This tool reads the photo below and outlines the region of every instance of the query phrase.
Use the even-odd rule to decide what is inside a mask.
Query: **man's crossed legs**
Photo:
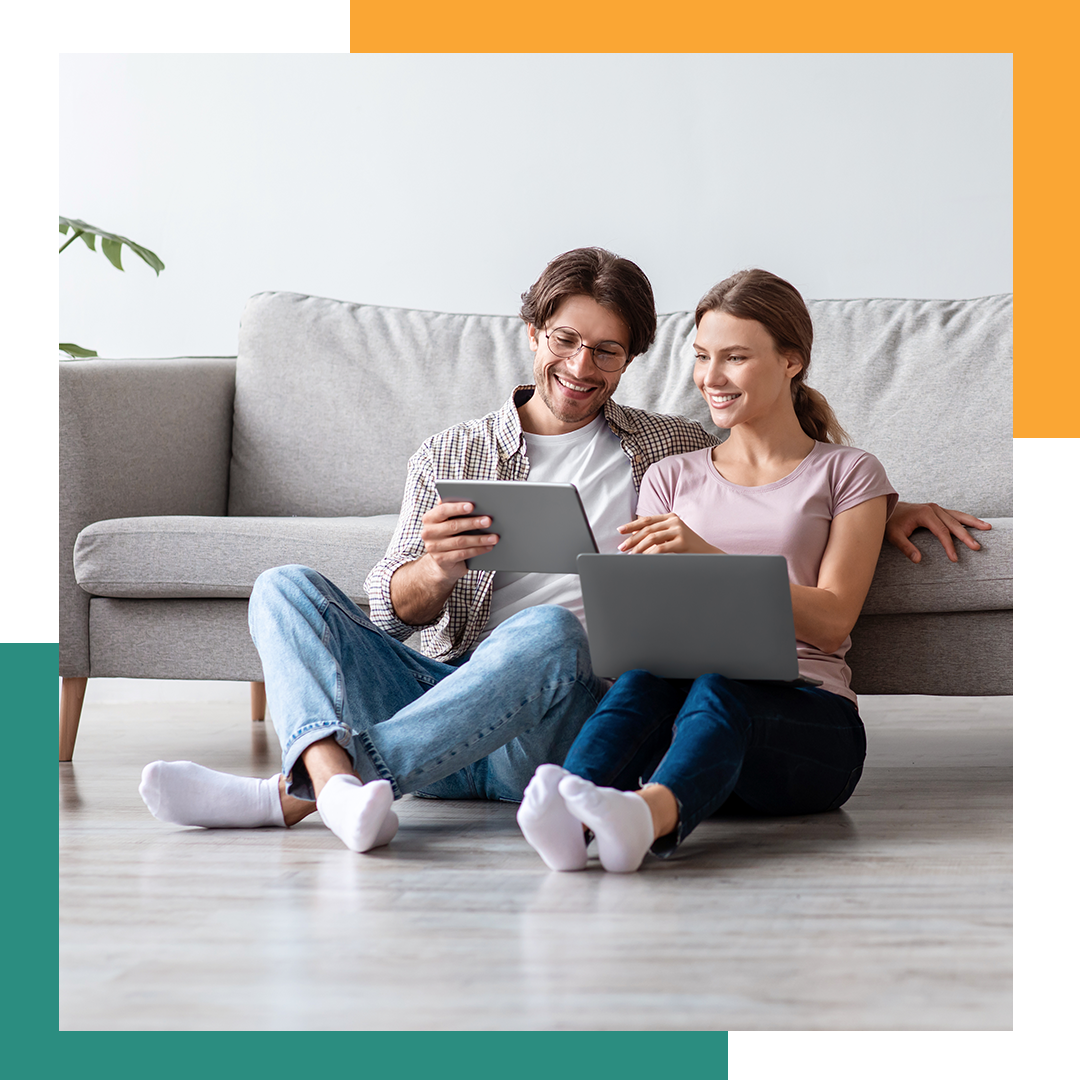
[[[447,798],[519,801],[538,763],[562,762],[577,733],[603,695],[604,685],[592,672],[586,636],[578,620],[564,608],[548,604],[524,610],[502,624],[466,660],[448,664],[429,659],[381,631],[332,583],[308,567],[285,566],[264,572],[255,582],[249,608],[249,626],[262,661],[272,718],[283,750],[282,775],[263,780],[218,773],[189,762],[155,762],[145,767],[140,792],[152,813],[164,821],[209,827],[251,827],[292,824],[318,809],[325,823],[354,851],[387,844],[397,830],[392,800],[409,791]]]

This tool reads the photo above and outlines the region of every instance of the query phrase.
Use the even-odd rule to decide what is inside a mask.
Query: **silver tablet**
[[[493,520],[490,529],[477,531],[497,533],[500,538],[492,551],[467,561],[469,569],[543,573],[577,573],[576,556],[598,550],[577,489],[573,484],[520,481],[448,480],[435,481],[441,500],[445,502],[472,502],[475,508],[472,516],[487,515]]]

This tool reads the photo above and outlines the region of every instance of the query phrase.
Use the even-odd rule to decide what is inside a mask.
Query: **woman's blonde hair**
[[[697,304],[694,321],[698,326],[705,312],[715,311],[758,322],[769,332],[779,353],[795,353],[803,366],[791,381],[792,400],[796,415],[804,432],[817,441],[849,444],[850,440],[824,396],[805,383],[810,364],[813,335],[812,320],[801,294],[788,282],[769,272],[759,269],[749,269],[735,273],[709,290]]]

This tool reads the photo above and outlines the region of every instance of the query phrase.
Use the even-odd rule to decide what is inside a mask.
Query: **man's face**
[[[580,428],[593,420],[617,388],[623,371],[611,372],[602,370],[595,365],[592,349],[582,348],[571,358],[562,358],[552,354],[546,332],[559,327],[570,327],[577,331],[585,345],[594,346],[606,341],[618,343],[629,352],[629,327],[619,315],[587,296],[573,296],[562,303],[544,328],[528,326],[530,346],[535,353],[534,372],[536,393],[519,411],[525,431],[537,434],[560,434]]]

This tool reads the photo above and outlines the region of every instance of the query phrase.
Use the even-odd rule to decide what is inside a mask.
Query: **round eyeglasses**
[[[616,341],[603,341],[594,346],[585,345],[579,333],[573,327],[558,327],[545,333],[551,353],[560,358],[568,359],[574,356],[583,348],[592,351],[594,365],[601,370],[609,372],[616,372],[621,370],[630,362],[626,349]]]

